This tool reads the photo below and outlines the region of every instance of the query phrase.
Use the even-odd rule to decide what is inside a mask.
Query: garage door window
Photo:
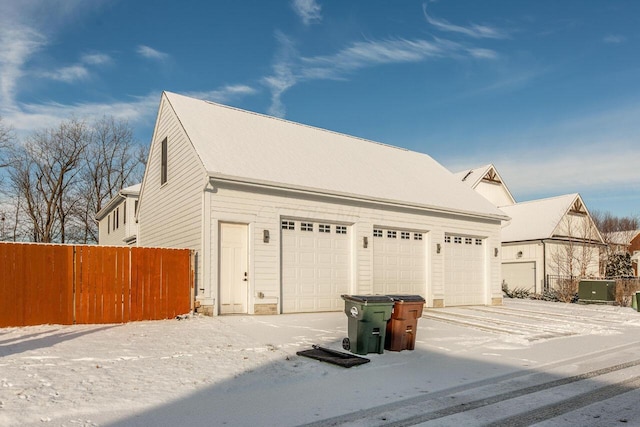
[[[313,230],[313,223],[308,223],[302,222],[301,225],[301,231],[308,231],[312,232]]]
[[[373,234],[374,237],[383,237],[383,231],[380,229],[374,229]]]
[[[319,227],[319,232],[322,233],[330,233],[331,231],[331,226],[326,224],[320,224]]]
[[[414,240],[423,240],[423,236],[422,233],[414,233]]]
[[[338,225],[336,227],[336,234],[347,234],[347,228],[346,226]]]
[[[295,224],[293,221],[289,221],[283,220],[281,223],[281,228],[284,230],[295,230]]]

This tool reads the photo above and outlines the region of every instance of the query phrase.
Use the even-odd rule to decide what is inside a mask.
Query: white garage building
[[[509,217],[427,155],[403,149],[167,92],[162,95],[139,202],[139,246],[187,247],[196,251],[196,297],[202,311],[214,314],[239,313],[281,313],[343,310],[342,294],[378,294],[406,293],[423,295],[430,307],[477,304],[501,304],[502,298],[499,254],[501,222]]]

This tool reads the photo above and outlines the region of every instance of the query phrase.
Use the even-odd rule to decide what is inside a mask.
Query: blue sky
[[[20,136],[70,117],[88,118],[109,114],[129,120],[140,143],[149,144],[161,91],[166,90],[207,99],[429,154],[454,172],[493,162],[518,201],[579,192],[589,208],[621,216],[640,215],[640,2],[633,0],[544,0],[540,1],[482,0],[395,1],[387,0],[347,1],[299,0],[268,1],[62,0],[0,0],[0,115]]]

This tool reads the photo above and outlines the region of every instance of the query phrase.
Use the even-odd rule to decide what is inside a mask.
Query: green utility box
[[[348,338],[343,339],[343,348],[357,354],[362,354],[375,353],[382,354],[384,350],[387,322],[391,317],[395,300],[387,296],[375,295],[342,295],[342,299],[346,302],[344,311],[348,318]]]
[[[579,285],[578,294],[580,302],[591,303],[603,303],[601,302],[611,303],[615,301],[616,297],[616,282],[612,280],[580,280]]]

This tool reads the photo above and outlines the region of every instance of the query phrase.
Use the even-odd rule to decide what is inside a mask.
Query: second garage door
[[[340,295],[349,293],[351,277],[351,228],[347,225],[305,220],[283,219],[281,223],[282,247],[282,309],[283,313],[325,311],[337,311],[345,309]]]
[[[426,297],[426,264],[425,233],[406,230],[380,228],[373,229],[373,286],[374,294],[410,294]]]
[[[450,235],[446,233],[444,246],[445,266],[445,276],[444,285],[445,295],[444,302],[446,306],[467,305],[481,305],[486,304],[487,298],[485,272],[486,256],[485,243],[484,239],[471,236]]]

